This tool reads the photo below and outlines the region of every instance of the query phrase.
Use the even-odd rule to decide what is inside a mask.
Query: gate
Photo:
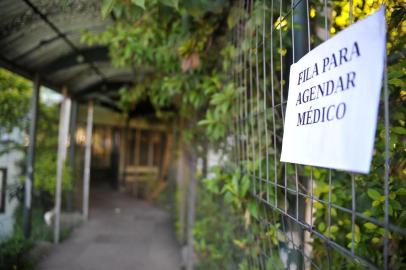
[[[391,82],[390,66],[401,62],[400,58],[395,58],[395,50],[389,50],[385,69],[376,140],[371,172],[367,175],[360,175],[348,172],[284,163],[280,162],[290,65],[313,48],[341,29],[379,8],[381,1],[356,1],[298,0],[286,1],[280,0],[264,1],[245,0],[236,2],[236,8],[242,11],[231,37],[237,52],[230,77],[240,91],[236,101],[235,121],[233,127],[233,155],[242,175],[248,175],[253,182],[252,194],[259,210],[258,219],[246,230],[252,241],[246,267],[252,269],[399,269],[405,266],[405,212],[402,208],[405,198],[404,151],[404,130],[399,121],[404,121],[404,110],[402,104],[401,87]],[[388,31],[388,42],[395,48],[397,42],[390,38],[397,26],[390,25]],[[387,14],[395,15],[396,2],[388,2]]]

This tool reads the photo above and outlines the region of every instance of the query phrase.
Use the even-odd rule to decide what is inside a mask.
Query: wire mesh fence
[[[398,91],[388,86],[388,70],[385,65],[383,88],[380,105],[378,126],[371,172],[367,176],[348,172],[284,163],[280,162],[290,65],[295,62],[308,51],[327,39],[337,31],[379,8],[382,3],[377,1],[360,1],[294,0],[290,1],[276,0],[259,1],[249,0],[239,0],[235,7],[242,11],[232,34],[232,40],[237,52],[230,76],[240,92],[236,99],[235,119],[233,127],[233,155],[242,175],[248,175],[252,182],[252,194],[259,210],[258,219],[250,225],[246,232],[251,240],[246,267],[252,269],[400,269],[406,265],[404,248],[406,232],[405,226],[404,191],[403,158],[397,155],[402,153],[404,136],[393,142],[391,127],[396,125],[397,118],[390,115],[399,106]],[[338,23],[337,19],[346,21]]]

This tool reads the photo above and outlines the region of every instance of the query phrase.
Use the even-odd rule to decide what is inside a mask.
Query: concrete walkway
[[[170,225],[170,219],[168,213],[145,202],[139,201],[120,193],[105,189],[106,190],[92,190],[93,195],[89,221],[74,230],[71,236],[61,244],[54,247],[50,253],[39,265],[38,269],[43,270],[159,270],[180,270],[180,250]]]

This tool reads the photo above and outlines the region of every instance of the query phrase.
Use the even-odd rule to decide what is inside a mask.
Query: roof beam
[[[35,13],[53,30],[56,34],[64,40],[67,45],[71,48],[73,52],[77,53],[78,55],[80,54],[80,50],[76,47],[74,43],[68,39],[66,35],[60,31],[58,27],[48,19],[48,17],[44,14],[29,0],[23,0],[32,10]],[[99,75],[102,80],[106,80],[106,78],[103,73],[99,70],[93,62],[89,61],[90,62],[87,62],[91,68],[95,71],[95,73]]]
[[[105,62],[109,62],[108,49],[105,47],[94,47],[81,50],[79,54],[75,52],[67,55],[62,56],[56,59],[45,67],[41,71],[47,74],[53,73],[76,65],[85,62],[98,62],[102,61]]]
[[[32,81],[34,81],[35,77],[35,72],[28,70],[17,64],[12,62],[9,60],[0,55],[0,66],[10,71],[20,75]],[[44,78],[46,77],[41,77],[41,84],[49,88],[54,89],[59,89],[59,87],[53,83],[52,83]]]
[[[131,81],[125,81],[109,82],[99,81],[89,87],[73,93],[74,97],[78,98],[86,96],[94,93],[98,91],[102,92],[106,92],[115,91],[126,85],[131,85],[134,83]]]

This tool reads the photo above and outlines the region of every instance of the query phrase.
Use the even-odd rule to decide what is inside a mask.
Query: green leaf
[[[258,219],[258,210],[256,202],[253,200],[249,202],[248,206],[248,210],[251,215],[255,218]]]
[[[354,238],[355,243],[359,243],[361,240],[361,234],[359,233],[355,233]]]
[[[237,195],[239,188],[239,180],[240,176],[236,174],[235,173],[232,177],[232,183],[231,181],[230,186],[233,192]]]
[[[229,192],[227,191],[226,193],[225,191],[224,198],[225,203],[231,204],[233,200],[233,195]]]
[[[227,20],[227,24],[229,28],[230,29],[234,27],[241,17],[242,18],[244,15],[244,10],[239,7],[235,6],[233,6],[230,11]]]
[[[241,197],[245,197],[245,194],[246,196],[248,189],[249,191],[250,184],[250,180],[248,176],[246,175],[243,176],[241,181],[242,181],[241,185],[240,194]]]
[[[396,200],[390,200],[390,205],[393,209],[398,210],[402,209],[402,205]]]
[[[372,243],[377,244],[381,243],[380,242],[380,239],[376,237],[373,237],[372,239]]]
[[[131,0],[131,2],[137,6],[143,8],[141,9],[145,9],[145,0]]]
[[[354,230],[356,233],[360,233],[360,229],[358,225],[356,223],[354,226]]]
[[[370,198],[374,200],[379,200],[379,199],[381,195],[377,190],[371,188],[369,189],[368,189],[367,193]]]
[[[213,122],[213,121],[205,119],[203,120],[202,120],[198,122],[198,126],[202,126],[212,124]]]
[[[110,14],[113,8],[116,1],[117,0],[103,0],[101,14],[102,12],[102,17],[105,18]]]
[[[369,230],[375,230],[377,227],[378,226],[370,222],[368,222],[364,224],[364,227]]]
[[[379,200],[375,200],[374,202],[373,200],[372,206],[375,207],[379,206],[381,203]]]
[[[325,224],[326,223],[322,222],[318,225],[318,228],[320,232],[324,232],[326,228]]]
[[[406,195],[406,188],[401,188],[397,190],[396,193],[398,195],[402,196]]]
[[[406,129],[402,127],[398,127],[400,126],[391,128],[391,131],[394,133],[401,135],[406,135]]]
[[[396,78],[393,78],[389,80],[388,83],[394,86],[401,87],[405,86],[404,85],[404,81],[400,79]]]
[[[331,216],[336,217],[337,215],[337,210],[334,208],[332,208],[331,211]]]

